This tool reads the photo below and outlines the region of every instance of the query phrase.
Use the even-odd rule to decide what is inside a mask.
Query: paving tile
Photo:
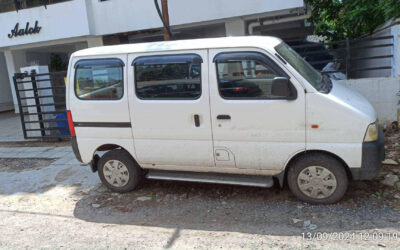
[[[44,153],[45,152],[52,150],[54,147],[40,147]]]
[[[72,148],[70,147],[55,147],[53,150],[57,152],[63,152],[68,151],[69,148]]]
[[[0,142],[25,142],[29,140],[26,140],[22,137],[0,137]]]
[[[4,148],[0,148],[0,153],[7,152],[9,152],[9,150],[10,149],[6,148],[2,147]]]
[[[17,158],[17,153],[13,153],[9,152],[8,153],[4,153],[0,154],[0,157],[3,158]]]
[[[13,152],[17,152],[16,148],[14,147],[11,147],[7,148],[3,151],[9,153]]]
[[[65,147],[65,151],[72,152],[73,152],[73,151],[72,147]]]
[[[27,149],[26,147],[26,152],[41,152],[44,150],[40,147],[28,147]]]
[[[21,154],[22,153],[18,154],[19,157],[28,158],[39,158],[38,155],[40,155],[36,152],[28,152]]]
[[[55,154],[51,152],[46,152],[38,154],[38,157],[41,158],[57,158],[59,157],[55,157]]]
[[[26,153],[26,148],[24,147],[15,147],[14,149],[13,147],[13,152],[18,153]]]
[[[15,156],[12,158],[41,158],[36,156],[38,155],[35,153],[30,153],[22,152],[18,152],[20,153],[16,153],[12,154]]]
[[[0,158],[67,158],[64,160],[64,164],[80,164],[72,160],[76,158],[75,157],[72,151],[72,147],[66,146],[68,147],[0,147]]]
[[[71,158],[67,157],[66,157],[59,159],[52,163],[52,165],[67,165],[67,163],[71,161]]]
[[[66,163],[69,165],[73,165],[80,164],[82,163],[78,161],[75,157],[75,156],[69,158],[70,160]]]
[[[62,158],[67,156],[71,153],[67,152],[55,152],[54,154],[53,152],[53,157],[56,158]]]

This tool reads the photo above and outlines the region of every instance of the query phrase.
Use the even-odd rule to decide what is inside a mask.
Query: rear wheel
[[[98,173],[100,178],[102,182],[106,187],[112,191],[121,193],[130,191],[136,188],[142,179],[143,174],[141,169],[133,159],[129,153],[124,150],[120,149],[115,149],[104,154],[100,159],[98,163]]]
[[[348,183],[348,177],[342,163],[335,158],[327,155],[310,153],[296,160],[289,169],[287,179],[289,187],[293,194],[303,201],[315,204],[330,204],[339,201],[344,195],[347,189]]]

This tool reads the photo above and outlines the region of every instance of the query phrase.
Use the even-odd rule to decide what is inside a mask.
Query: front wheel
[[[293,194],[303,201],[315,204],[330,204],[339,201],[344,195],[347,189],[348,183],[348,177],[342,163],[333,157],[327,155],[310,153],[305,155],[294,162],[289,169],[287,179],[289,187]]]
[[[112,191],[121,193],[128,192],[136,188],[138,184],[139,184],[143,177],[142,170],[133,159],[129,153],[124,150],[120,149],[116,149],[108,152],[103,155],[100,159],[98,163],[98,173],[100,178],[102,182],[106,187]]]

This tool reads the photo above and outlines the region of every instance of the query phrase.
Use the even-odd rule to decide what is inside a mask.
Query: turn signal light
[[[371,124],[370,124],[367,129],[364,139],[364,142],[370,142],[378,140],[378,127],[376,122]]]

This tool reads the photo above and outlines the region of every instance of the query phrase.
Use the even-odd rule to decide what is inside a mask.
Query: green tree
[[[320,35],[331,41],[343,40],[347,37],[352,38],[357,38],[365,34],[371,34],[377,27],[390,19],[400,17],[400,0],[307,0],[311,7],[312,8],[310,22],[315,26],[315,35]]]
[[[50,72],[64,71],[67,70],[68,64],[61,59],[60,55],[53,53],[51,53],[50,56],[50,63],[49,68]]]

